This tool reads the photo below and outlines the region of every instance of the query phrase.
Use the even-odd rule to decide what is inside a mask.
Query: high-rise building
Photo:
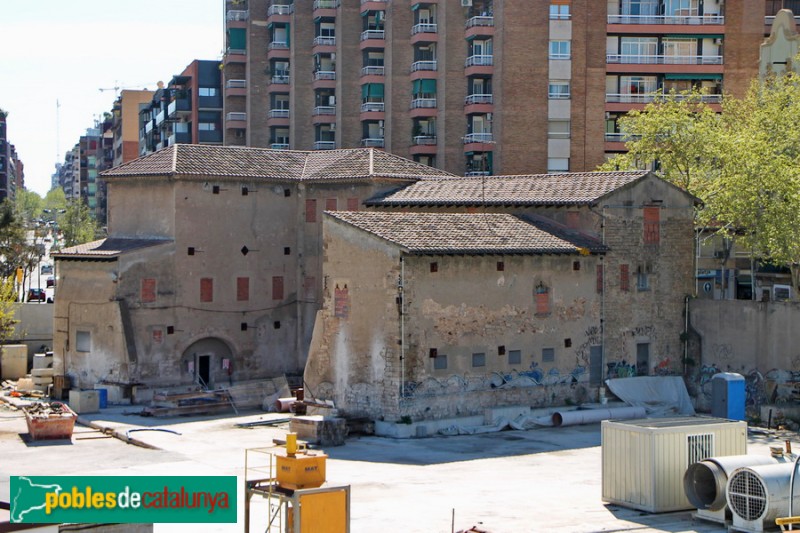
[[[650,101],[653,91],[703,87],[708,91],[707,100],[714,104],[723,92],[741,95],[758,72],[759,45],[769,30],[769,18],[789,2],[768,0],[312,0],[225,0],[226,51],[223,62],[225,144],[305,150],[365,146],[378,148],[462,175],[592,170],[608,155],[624,149],[616,124],[619,116]]]
[[[8,142],[7,131],[6,112],[0,109],[0,201],[5,200],[7,198],[13,200],[17,190],[24,188],[24,177],[23,164],[16,152],[14,145]]]
[[[141,107],[151,103],[154,92],[149,90],[134,90],[124,89],[113,104],[112,112],[113,150],[113,166],[115,167],[132,160],[139,156],[139,112]]]

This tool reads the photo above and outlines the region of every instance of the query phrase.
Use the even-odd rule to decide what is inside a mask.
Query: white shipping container
[[[717,418],[696,416],[692,417],[661,418],[619,421],[608,420],[601,423],[602,475],[602,501],[649,512],[663,512],[693,509],[684,492],[683,477],[689,465],[710,457],[746,454],[747,442],[747,422]]]

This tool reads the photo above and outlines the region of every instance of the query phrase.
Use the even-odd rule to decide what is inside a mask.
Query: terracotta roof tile
[[[555,224],[547,225],[538,220],[524,220],[513,215],[501,214],[407,213],[369,211],[351,212],[339,211],[325,213],[330,217],[353,226],[406,249],[413,254],[579,254],[582,247],[598,253],[607,250],[599,241],[585,236],[570,235],[567,231],[560,231]]]
[[[197,177],[267,179],[294,181],[308,180],[315,181],[362,178],[382,178],[417,179],[424,177],[455,177],[449,173],[374,149],[360,149],[317,151],[296,151],[243,147],[177,144],[106,171],[102,173],[103,178],[128,177]]]
[[[63,249],[61,251],[52,253],[51,256],[57,259],[92,258],[112,258],[131,251],[167,243],[172,242],[171,240],[161,239],[107,238]]]
[[[455,178],[455,179],[424,179],[383,197],[377,197],[367,201],[365,205],[384,206],[462,205],[573,205],[590,204],[609,193],[644,177],[648,171],[637,171],[633,172],[592,172]]]

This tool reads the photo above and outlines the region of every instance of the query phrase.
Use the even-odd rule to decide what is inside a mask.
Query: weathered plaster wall
[[[156,237],[173,238],[175,230],[175,199],[172,183],[164,181],[148,179],[149,180],[107,180],[107,223],[109,235],[121,237]]]

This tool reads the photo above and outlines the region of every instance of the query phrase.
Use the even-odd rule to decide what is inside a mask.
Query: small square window
[[[569,120],[548,120],[548,138],[559,139],[568,139],[571,135],[571,124]]]
[[[569,348],[572,346],[570,338],[566,338],[565,340],[564,338],[564,346],[565,348]]]
[[[291,253],[291,251],[290,247],[284,247],[284,255],[290,255]]]
[[[443,370],[447,369],[447,355],[438,355],[434,358],[434,370]]]
[[[191,256],[195,255],[195,248],[193,247],[188,247],[187,250],[187,255]]]
[[[570,59],[571,51],[571,42],[568,40],[551,40],[549,44],[549,59],[554,60],[565,60]]]
[[[565,80],[550,80],[548,87],[548,99],[570,99],[570,82]]]
[[[241,191],[242,196],[247,196],[249,193],[249,188],[246,186],[242,186]]]
[[[475,353],[473,354],[472,355],[472,367],[485,367],[485,353]]]
[[[219,194],[220,192],[220,186],[218,185],[213,185],[212,188],[212,193],[215,194]]]
[[[498,261],[497,264],[497,271],[504,271],[504,262],[502,261]]]
[[[274,325],[274,329],[280,329],[281,327],[281,322],[279,321],[275,321],[273,327]]]
[[[547,169],[548,173],[552,173],[569,172],[569,158],[548,158],[547,165]]]
[[[171,334],[170,335],[175,333],[175,329],[174,326],[168,326],[167,329],[167,334]]]
[[[521,350],[510,350],[508,353],[508,365],[517,365],[521,364]]]
[[[573,261],[573,263],[572,267],[573,271],[579,271],[580,269],[580,261]]]
[[[91,333],[88,331],[76,331],[76,351],[81,352],[91,352]]]
[[[554,362],[555,351],[554,348],[543,348],[542,351],[542,362],[545,363],[550,362]]]
[[[241,332],[242,331],[247,331],[248,329],[248,325],[246,322],[242,322],[240,325]]]
[[[429,349],[429,357],[432,358],[436,358],[438,355],[438,351],[436,348],[433,348]]]
[[[287,188],[285,189],[284,190],[284,196],[286,197],[290,197],[291,195],[291,190]]]
[[[434,273],[437,272],[438,272],[438,263],[436,262],[431,262],[430,265],[430,272]]]
[[[500,345],[499,347],[498,345],[498,355],[505,355],[506,351],[506,349],[504,345]]]
[[[649,282],[649,275],[643,271],[639,271],[637,274],[637,291],[650,291]]]

